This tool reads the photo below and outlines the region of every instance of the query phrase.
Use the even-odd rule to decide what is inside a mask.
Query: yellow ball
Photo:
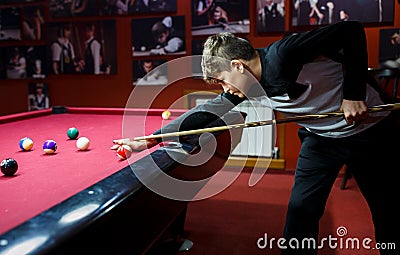
[[[19,145],[21,149],[22,150],[24,151],[28,151],[32,149],[34,142],[33,144],[33,140],[27,137],[25,137],[20,140]]]
[[[170,118],[171,114],[171,112],[167,110],[166,110],[162,112],[162,118],[166,120]]]

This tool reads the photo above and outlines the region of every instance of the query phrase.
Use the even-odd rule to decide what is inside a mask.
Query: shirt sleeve
[[[100,74],[100,56],[101,46],[99,42],[97,41],[93,41],[92,46],[91,44],[91,49],[93,54],[94,66],[94,74]]]
[[[226,113],[232,109],[237,105],[245,100],[245,99],[226,93],[221,93],[220,95],[216,96],[216,98],[209,100],[204,104],[199,105],[189,110],[165,126],[158,130],[153,133],[155,135],[163,133],[167,133],[181,131],[197,129],[202,128],[221,117]]]
[[[164,48],[165,51],[171,53],[177,52],[183,45],[183,40],[177,37],[174,37],[170,39],[167,44]]]
[[[54,43],[51,45],[52,59],[54,61],[60,61],[61,51],[62,50],[60,46],[56,43]]]
[[[303,65],[312,61],[317,57],[321,55],[332,59],[343,64],[344,70],[343,95],[344,99],[353,100],[365,100],[366,94],[366,85],[368,73],[368,56],[365,31],[361,23],[354,21],[343,21],[334,24],[312,30],[308,32],[293,35],[286,38],[277,43],[276,47],[283,65],[290,65],[292,70],[297,71],[296,76],[292,75],[292,78],[296,78]],[[289,82],[295,82],[294,79]]]

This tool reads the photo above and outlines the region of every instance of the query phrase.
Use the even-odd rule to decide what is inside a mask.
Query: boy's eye
[[[224,84],[224,81],[220,79],[214,78],[207,78],[204,80],[210,84],[215,85]]]

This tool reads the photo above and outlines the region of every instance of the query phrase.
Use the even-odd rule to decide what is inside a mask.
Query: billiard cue
[[[326,112],[328,113],[315,114],[311,114],[301,115],[272,120],[268,120],[249,122],[245,123],[205,128],[183,131],[181,131],[152,135],[137,137],[133,138],[134,141],[144,140],[151,139],[158,139],[198,134],[205,133],[209,133],[227,130],[232,129],[254,127],[269,125],[277,124],[281,124],[301,121],[310,120],[321,119],[331,117],[340,117],[345,114],[342,112]],[[395,103],[393,104],[389,104],[379,105],[368,108],[368,112],[371,113],[385,111],[400,110],[400,103]]]

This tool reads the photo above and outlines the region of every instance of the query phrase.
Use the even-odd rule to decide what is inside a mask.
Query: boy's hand
[[[342,103],[341,110],[344,114],[346,120],[348,124],[352,124],[363,120],[367,118],[368,118],[368,108],[365,103],[364,101],[358,101],[346,100],[344,99]]]
[[[153,139],[142,140],[138,141],[131,141],[130,139],[126,138],[125,139],[121,139],[113,140],[114,145],[110,148],[113,150],[117,150],[121,145],[127,145],[131,147],[133,151],[141,151],[145,149],[150,148],[158,144],[157,140]]]

